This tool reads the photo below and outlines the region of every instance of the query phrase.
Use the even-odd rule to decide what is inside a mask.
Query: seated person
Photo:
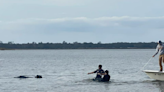
[[[110,75],[108,73],[108,69],[107,71],[106,69],[105,74],[101,81],[106,82],[110,80]]]
[[[95,79],[96,80],[101,80],[102,78],[101,79],[102,75],[106,74],[105,73],[103,69],[102,70],[102,65],[99,65],[98,68],[100,68],[95,71],[87,74],[90,74],[97,73],[97,75]]]

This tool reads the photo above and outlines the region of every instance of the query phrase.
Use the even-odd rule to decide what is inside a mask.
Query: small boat
[[[143,70],[143,72],[145,72],[149,77],[153,79],[158,80],[164,81],[164,71],[150,70]]]

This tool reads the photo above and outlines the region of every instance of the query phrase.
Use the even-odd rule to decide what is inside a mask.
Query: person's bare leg
[[[164,64],[164,57],[162,57],[162,60]]]
[[[159,60],[160,71],[163,71],[162,62],[162,57],[160,57]]]
[[[164,57],[162,57],[162,61],[164,64]]]

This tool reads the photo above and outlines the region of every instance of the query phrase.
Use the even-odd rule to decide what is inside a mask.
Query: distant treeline
[[[12,42],[4,43],[1,42],[0,44],[0,48],[1,50],[6,49],[149,49],[156,48],[157,44],[158,43],[152,42],[148,42],[150,43],[145,42],[131,43],[125,42],[109,43],[100,43],[102,42],[94,43],[90,42],[88,43],[86,42],[82,43],[76,42],[72,43],[68,43],[64,41],[61,43],[41,43],[43,42],[36,43],[36,42],[21,44],[17,44]]]

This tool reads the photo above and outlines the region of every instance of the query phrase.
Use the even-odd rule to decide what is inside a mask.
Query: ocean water
[[[145,65],[155,52],[155,49],[97,49],[99,50],[93,49],[95,50],[1,50],[0,53],[0,92],[164,92],[164,82],[151,79],[140,69]],[[88,75],[87,73],[93,71],[97,69],[99,64],[102,64],[104,70],[109,70],[109,74],[111,75],[111,81],[106,83],[91,81],[97,75],[95,74]],[[158,61],[158,56],[154,57],[148,64],[144,69],[147,70],[159,70]],[[33,78],[28,78],[25,79],[13,78],[21,75],[29,76]],[[42,75],[43,79],[38,79],[34,78],[37,75]]]

